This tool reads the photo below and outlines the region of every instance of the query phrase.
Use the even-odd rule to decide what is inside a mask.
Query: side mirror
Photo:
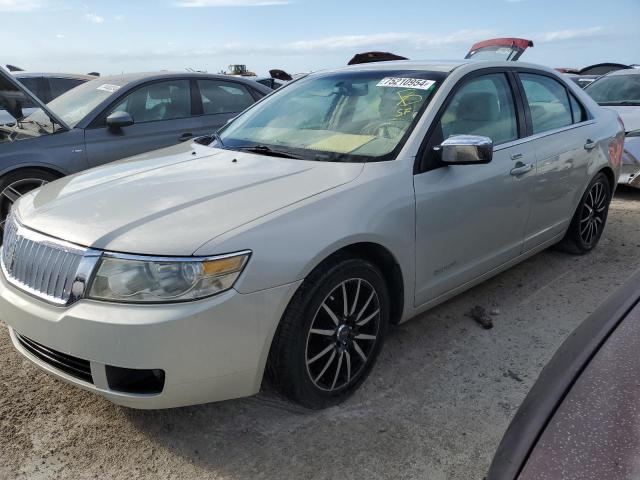
[[[493,141],[488,137],[472,135],[453,135],[433,149],[441,153],[441,159],[443,163],[455,165],[476,164],[488,163],[492,160],[493,150]]]
[[[122,111],[117,111],[110,114],[106,119],[106,123],[109,128],[117,129],[129,126],[134,124],[134,120],[129,113]]]

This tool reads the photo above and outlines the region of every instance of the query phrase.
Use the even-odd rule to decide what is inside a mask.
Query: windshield
[[[87,82],[72,89],[51,101],[46,105],[50,109],[72,128],[74,127],[91,111],[104,100],[120,88],[120,85],[113,85],[99,79]],[[42,112],[36,112],[27,118],[30,120],[42,121]]]
[[[375,71],[349,72],[310,76],[291,84],[284,89],[273,94],[243,114],[219,132],[219,146],[228,149],[258,151],[265,154],[312,160],[337,161],[364,161],[389,159],[400,148],[436,89],[443,73],[404,70],[400,71]]]
[[[640,74],[628,74],[624,75],[614,75],[602,77],[585,88],[585,91],[598,103],[602,105],[623,105],[627,104],[634,105],[640,105]]]

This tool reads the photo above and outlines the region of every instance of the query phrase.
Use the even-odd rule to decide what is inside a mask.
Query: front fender
[[[406,169],[393,161],[367,165],[364,172],[356,181],[312,197],[226,233],[210,241],[196,251],[195,255],[210,255],[249,249],[254,253],[235,288],[242,293],[249,293],[302,280],[325,259],[338,250],[347,246],[363,242],[378,244],[388,250],[400,266],[405,284],[406,305],[412,305],[414,279],[415,231],[415,203],[412,185],[411,163]]]

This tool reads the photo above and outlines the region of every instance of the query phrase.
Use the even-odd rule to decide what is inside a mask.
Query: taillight
[[[624,124],[621,118],[618,115],[618,122],[622,130],[610,141],[609,146],[609,157],[612,164],[616,167],[620,166],[623,153],[625,136]]]

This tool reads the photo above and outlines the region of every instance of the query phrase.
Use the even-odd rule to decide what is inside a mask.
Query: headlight
[[[110,301],[139,303],[184,301],[204,298],[230,289],[242,271],[251,253],[247,251],[234,254],[209,258],[160,258],[105,254],[101,260],[91,284],[87,298]]]

